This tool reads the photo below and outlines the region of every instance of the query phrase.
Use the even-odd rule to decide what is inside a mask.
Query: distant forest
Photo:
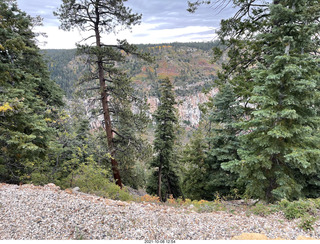
[[[175,43],[153,44],[141,44],[136,46],[143,52],[148,52],[155,57],[155,62],[151,64],[139,59],[132,57],[127,60],[120,66],[127,71],[128,75],[136,81],[136,85],[141,85],[144,90],[149,86],[152,86],[149,95],[157,95],[157,80],[166,76],[173,79],[175,86],[182,87],[174,92],[178,95],[183,96],[192,93],[201,91],[212,87],[218,67],[210,62],[213,47],[219,46],[219,41],[214,42]],[[84,60],[76,56],[76,49],[47,49],[41,51],[47,61],[51,77],[65,92],[67,97],[71,97],[75,90],[74,86],[85,70],[85,65]],[[187,85],[205,81],[202,85],[187,89]]]

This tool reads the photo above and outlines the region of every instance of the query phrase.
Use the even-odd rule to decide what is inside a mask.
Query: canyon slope
[[[217,91],[214,87],[214,82],[220,64],[214,64],[210,61],[213,55],[212,48],[219,44],[215,42],[207,42],[205,43],[182,43],[138,45],[139,49],[152,55],[156,60],[152,63],[148,63],[139,59],[134,56],[128,56],[125,63],[121,64],[122,68],[132,77],[134,86],[137,92],[145,95],[150,106],[150,115],[156,110],[159,102],[159,96],[158,81],[168,76],[173,83],[178,104],[177,107],[181,124],[186,127],[196,127],[200,121],[201,113],[199,109],[199,105],[207,101],[210,96],[214,96]],[[48,66],[51,73],[51,78],[57,82],[65,92],[67,97],[72,97],[75,85],[85,70],[82,60],[76,57],[76,50],[44,50],[44,53],[48,60]]]

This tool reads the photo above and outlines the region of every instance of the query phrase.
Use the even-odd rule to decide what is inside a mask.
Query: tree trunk
[[[160,201],[162,201],[161,190],[161,180],[162,168],[162,164],[161,162],[159,166],[158,177],[158,196]]]
[[[98,61],[99,67],[99,75],[101,94],[101,98],[103,110],[105,129],[107,137],[108,147],[110,151],[112,168],[113,175],[117,185],[119,185],[121,189],[122,187],[122,183],[119,170],[118,168],[118,164],[115,158],[115,151],[113,145],[113,137],[111,120],[109,111],[108,100],[108,95],[105,89],[104,73],[103,71],[102,62]]]
[[[122,189],[122,183],[119,170],[118,167],[118,163],[114,157],[115,156],[115,152],[113,144],[113,136],[111,120],[109,109],[108,95],[106,91],[106,86],[105,82],[103,64],[103,60],[101,56],[98,56],[97,60],[98,66],[99,79],[101,95],[101,99],[103,110],[104,121],[107,138],[108,147],[111,155],[111,161],[113,176],[115,181],[118,186]],[[98,22],[99,24],[99,16],[98,11],[96,8],[97,14],[97,19],[95,25],[96,46],[101,48],[101,44],[99,28]]]
[[[279,162],[277,158],[277,155],[271,155],[273,156],[269,159],[272,161],[272,165],[271,169],[266,170],[266,178],[267,176],[268,185],[266,189],[265,196],[267,203],[273,203],[275,199],[274,195],[273,195],[272,191],[278,187],[276,176],[275,177],[274,173],[276,169],[275,168],[276,165],[279,165]]]

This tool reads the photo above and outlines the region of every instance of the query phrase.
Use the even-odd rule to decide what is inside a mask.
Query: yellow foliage
[[[197,203],[202,204],[208,203],[209,202],[205,200],[201,200]]]
[[[159,197],[155,196],[152,196],[147,194],[143,196],[139,199],[142,201],[147,202],[152,202],[159,203],[160,201]]]
[[[191,199],[187,199],[189,198],[185,199],[184,203],[187,205],[190,205],[192,203]]]
[[[171,195],[170,195],[168,200],[167,198],[168,203],[171,204],[176,204],[176,201],[173,197],[173,195]]]
[[[9,110],[11,110],[12,112],[13,108],[9,105],[10,104],[6,102],[3,106],[0,106],[0,112],[5,112]]]

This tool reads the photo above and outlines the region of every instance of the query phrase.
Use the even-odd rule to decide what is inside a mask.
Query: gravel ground
[[[53,240],[83,239],[140,240],[228,240],[243,233],[259,233],[264,234],[269,238],[295,239],[299,236],[312,237],[320,240],[320,221],[315,222],[314,231],[305,232],[297,227],[297,220],[291,221],[286,220],[280,212],[264,217],[253,215],[247,216],[245,212],[240,210],[233,214],[225,211],[208,213],[197,213],[189,207],[172,207],[150,203],[123,202],[111,200],[77,192],[63,191],[53,184],[49,184],[43,187],[28,185],[17,186],[17,185],[0,184],[0,240],[6,240],[10,239],[17,240],[42,240],[46,239]]]

